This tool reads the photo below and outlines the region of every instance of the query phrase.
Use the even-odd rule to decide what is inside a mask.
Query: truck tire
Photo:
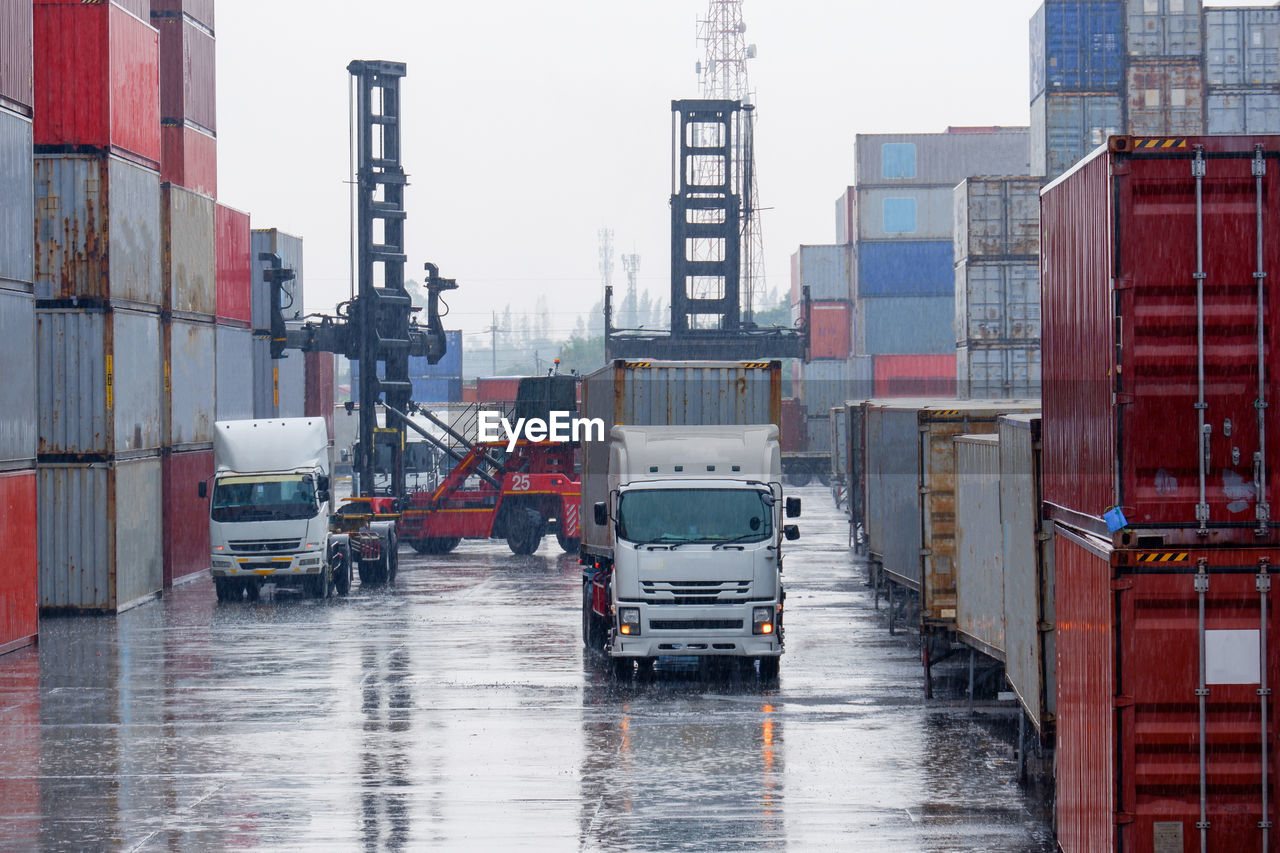
[[[508,522],[506,541],[513,554],[520,555],[529,555],[534,553],[540,544],[545,531],[545,522],[538,511],[529,507],[515,509]]]
[[[217,600],[221,602],[238,600],[240,593],[240,587],[231,580],[226,578],[214,578],[215,589]]]
[[[413,540],[409,543],[417,553],[425,555],[440,555],[452,552],[460,543],[461,539],[454,537],[431,537],[423,539]]]
[[[610,659],[610,666],[611,674],[616,680],[623,681],[630,681],[632,677],[635,667],[633,658],[623,657],[614,657]]]
[[[779,678],[780,662],[780,657],[773,656],[759,658],[759,668],[761,680],[767,682],[775,681]]]
[[[310,577],[306,579],[306,591],[312,597],[322,600],[326,599],[330,596],[331,582],[328,571],[323,571],[314,577]]]
[[[352,576],[350,544],[346,542],[342,542],[333,546],[331,550],[331,570],[333,577],[334,590],[340,596],[346,596],[350,591]]]
[[[802,469],[788,473],[785,478],[788,485],[796,487],[802,487],[807,485],[811,482],[812,476],[812,471]]]
[[[384,580],[389,585],[395,585],[398,569],[398,552],[399,544],[398,537],[394,528],[388,530],[387,545],[385,549]]]
[[[564,536],[562,530],[558,527],[556,531],[556,537],[559,545],[564,552],[570,554],[578,554],[580,546],[580,538]]]
[[[588,651],[594,653],[599,653],[603,648],[605,640],[605,631],[602,619],[592,610],[592,585],[588,582],[583,585],[583,642]]]
[[[260,582],[256,579],[248,579],[243,582],[243,586],[249,600],[252,601],[258,601],[260,597]]]

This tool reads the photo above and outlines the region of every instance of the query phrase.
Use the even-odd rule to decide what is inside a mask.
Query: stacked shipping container
[[[216,196],[217,174],[216,117],[216,64],[214,30],[214,5],[212,0],[151,0],[150,21],[159,32],[160,56],[161,175],[164,180],[212,197]]]
[[[1126,52],[1125,96],[1126,106],[1126,132],[1138,135],[1186,135],[1204,133],[1204,15],[1200,0],[1127,0],[1125,36]]]
[[[302,354],[296,351],[290,352],[280,359],[271,359],[269,338],[272,290],[264,275],[268,265],[260,256],[265,253],[278,255],[283,266],[294,271],[295,278],[282,286],[280,303],[286,323],[300,323],[305,315],[303,306],[304,290],[303,239],[275,229],[256,229],[251,232],[251,318],[254,335],[251,358],[252,368],[253,418],[274,418],[303,417],[305,409],[305,366]]]
[[[1280,133],[1280,9],[1254,7],[1250,8],[1209,8],[1204,11],[1205,44],[1206,132],[1211,134]]]

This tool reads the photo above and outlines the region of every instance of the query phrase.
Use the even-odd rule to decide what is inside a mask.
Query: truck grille
[[[751,582],[747,581],[642,581],[641,590],[643,598],[646,602],[656,604],[700,604],[739,603],[749,598]]]
[[[725,630],[742,629],[744,620],[722,619],[675,620],[655,620],[651,619],[648,624],[652,630]]]
[[[278,553],[298,550],[301,544],[300,540],[286,539],[269,539],[265,540],[229,540],[228,544],[232,551],[243,553]]]

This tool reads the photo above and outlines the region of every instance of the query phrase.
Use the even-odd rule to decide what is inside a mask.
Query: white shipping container
[[[942,188],[924,188],[907,185],[899,188],[858,188],[856,201],[857,239],[951,239],[953,230],[953,213],[952,190]]]
[[[251,419],[254,415],[253,359],[254,339],[250,329],[219,325],[215,328],[216,354],[216,420],[228,420]]]
[[[855,138],[855,177],[857,187],[921,184],[949,188],[967,177],[975,175],[1028,175],[1028,129],[1024,127],[1005,127],[992,130],[905,134],[858,134]]]
[[[295,350],[286,351],[287,357],[276,361],[278,371],[279,403],[277,409],[277,418],[294,418],[305,417],[305,367],[303,352]]]
[[[1205,77],[1207,85],[1236,87],[1280,84],[1280,11],[1275,8],[1256,7],[1252,8],[1205,8],[1206,47],[1205,52]]]
[[[993,347],[977,345],[962,345],[957,347],[957,393],[963,399],[1019,399],[1038,398],[1040,394],[1041,361],[1039,347]]]
[[[165,386],[165,446],[187,450],[209,445],[213,440],[213,425],[216,418],[216,337],[214,323],[174,319],[163,327],[166,341]]]
[[[852,374],[851,365],[848,360],[823,360],[804,363],[802,367],[802,378],[799,396],[803,399],[806,412],[811,416],[828,417],[831,408],[857,395],[852,388]],[[827,449],[826,434],[820,433],[815,437],[822,449]]]
[[[273,253],[280,256],[283,267],[294,270],[295,278],[282,286],[282,312],[286,320],[300,320],[305,316],[304,304],[303,240],[275,229],[264,229],[251,231],[251,268],[252,272],[251,313],[251,322],[254,329],[270,329],[271,290],[263,276],[268,263],[258,259],[261,253]]]
[[[163,251],[162,266],[167,307],[172,311],[181,314],[211,317],[216,313],[216,267],[214,213],[215,205],[212,199],[175,185],[167,183],[162,185],[162,215]]]
[[[962,345],[972,343],[1038,345],[1040,337],[1040,294],[1038,262],[1014,261],[960,263],[956,268],[955,317],[956,342]]]
[[[34,240],[33,143],[31,119],[0,107],[0,236],[0,280],[30,284],[34,279]]]
[[[1052,180],[1070,169],[1079,160],[1099,146],[1105,144],[1109,136],[1119,134],[1124,129],[1122,96],[1111,94],[1061,94],[1047,93],[1039,96],[1031,103],[1031,174]]]
[[[955,466],[955,526],[956,630],[962,642],[1001,662],[1005,659],[1003,537],[1000,496],[1000,448],[998,435],[959,435],[954,440]]]
[[[1206,105],[1206,133],[1219,135],[1270,134],[1280,133],[1280,87],[1271,87],[1264,89],[1228,91],[1208,91]]]
[[[1039,257],[1039,194],[1043,182],[1038,178],[970,178],[958,184],[953,193],[954,261],[961,264],[966,258]]]
[[[1198,57],[1202,54],[1203,38],[1202,30],[1203,10],[1200,0],[1127,0],[1126,48],[1130,59],[1143,59],[1165,57]]]
[[[842,245],[801,245],[797,251],[795,262],[797,301],[803,286],[809,286],[812,300],[846,300],[850,298],[854,265],[853,246]]]

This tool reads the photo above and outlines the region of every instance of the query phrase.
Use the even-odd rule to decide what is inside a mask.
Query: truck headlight
[[[624,635],[633,636],[641,634],[639,608],[634,608],[628,607],[619,609],[619,632]]]
[[[753,634],[758,635],[765,635],[772,634],[774,630],[773,617],[773,607],[767,606],[753,608]]]

